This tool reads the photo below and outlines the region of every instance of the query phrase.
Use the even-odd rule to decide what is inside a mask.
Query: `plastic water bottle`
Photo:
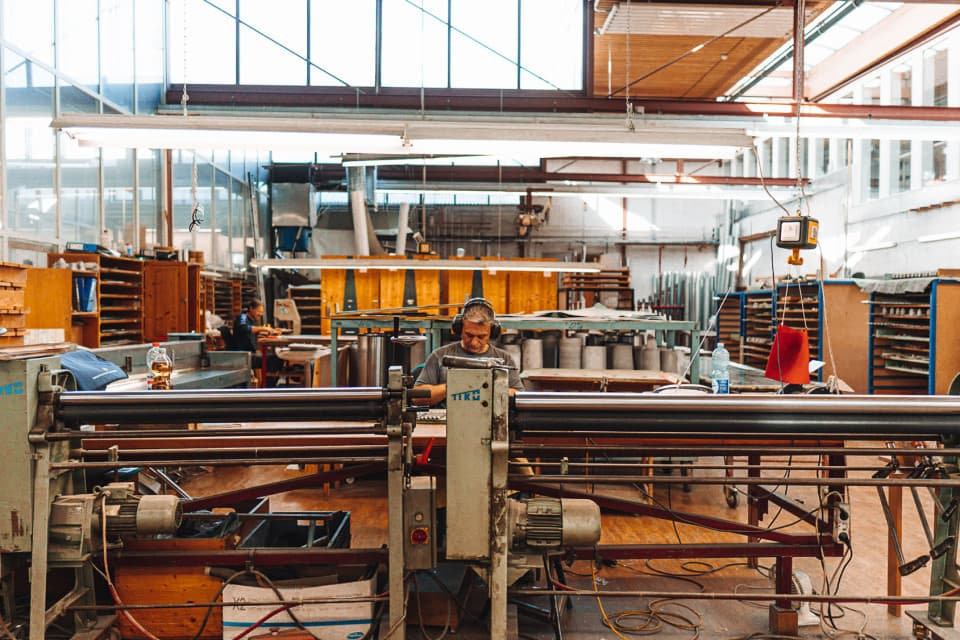
[[[171,388],[170,379],[172,371],[172,362],[165,349],[155,342],[147,354],[146,360],[147,368],[147,386],[148,390],[163,390]]]
[[[722,343],[718,343],[712,354],[712,371],[711,375],[712,385],[712,390],[714,394],[729,394],[729,370],[730,356],[728,351],[724,348]]]

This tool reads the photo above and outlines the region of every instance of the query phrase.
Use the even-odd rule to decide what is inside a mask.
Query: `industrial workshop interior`
[[[958,640],[960,479],[960,2],[774,0],[0,0],[0,640],[232,640],[261,638],[351,640],[903,639]]]

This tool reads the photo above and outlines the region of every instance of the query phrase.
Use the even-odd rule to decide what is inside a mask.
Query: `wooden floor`
[[[749,601],[749,594],[773,591],[764,573],[772,560],[762,560],[759,569],[749,568],[741,559],[703,562],[631,561],[598,570],[601,589],[685,592],[744,593],[745,601],[678,600],[661,604],[663,626],[652,638],[694,638],[696,631],[669,625],[672,613],[696,623],[701,638],[768,638],[768,605]],[[839,593],[862,596],[885,595],[887,531],[874,487],[853,487],[851,491],[853,558],[839,585]],[[299,490],[276,496],[270,505],[273,511],[308,509],[348,509],[352,515],[353,547],[376,547],[388,541],[383,483],[365,481],[343,486],[326,495],[320,490]],[[739,537],[646,517],[604,514],[602,543],[738,541]],[[854,634],[840,636],[886,639],[912,637],[909,618],[890,616],[882,605],[854,605],[834,612],[836,628]],[[688,493],[661,485],[655,489],[655,499],[673,508],[746,521],[746,509],[743,498],[735,509],[728,507],[719,486],[694,485]],[[227,489],[299,475],[298,471],[272,467],[227,468],[193,478],[184,488],[197,497]],[[582,598],[564,615],[564,636],[569,639],[616,638],[615,634],[604,626],[596,598]],[[904,491],[904,553],[909,559],[927,551],[926,543],[909,492]],[[651,601],[631,598],[605,598],[601,604],[611,619],[623,612],[650,610]],[[808,574],[817,593],[825,593],[823,566],[818,559],[798,559],[794,567]],[[577,561],[566,575],[572,587],[592,589],[590,562]],[[554,638],[548,625],[521,615],[520,628],[523,638]],[[903,594],[922,595],[928,592],[929,569],[924,569],[904,579]],[[456,632],[462,639],[487,637],[479,623],[469,621]],[[811,487],[792,487],[788,495],[816,506],[816,490]],[[822,631],[819,624],[801,628],[800,635],[807,638],[837,637],[837,630]],[[790,524],[790,516],[772,511],[763,524],[781,527]],[[649,622],[649,617],[639,613],[626,617],[625,624],[639,626]],[[825,564],[827,576],[834,575],[840,559],[827,558]],[[634,498],[640,495],[635,487],[608,489]],[[815,463],[815,458],[793,457],[792,464]],[[421,632],[411,626],[407,637],[418,638]],[[924,501],[929,514],[933,507],[924,490]],[[429,628],[430,637],[440,636],[440,628]],[[787,463],[787,457],[769,460]],[[721,460],[704,458],[702,464]],[[876,459],[862,458],[872,465]],[[696,475],[712,475],[709,470]]]

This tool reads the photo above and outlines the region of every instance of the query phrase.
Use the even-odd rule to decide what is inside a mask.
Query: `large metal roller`
[[[797,396],[671,396],[625,393],[521,393],[515,396],[515,410],[510,426],[527,431],[562,433],[569,431],[614,430],[623,433],[732,433],[761,436],[792,434],[827,436],[854,434],[862,436],[932,436],[960,434],[960,397],[944,396],[841,396],[819,395]]]
[[[88,423],[96,424],[169,423],[241,420],[247,422],[272,421],[343,420],[379,420],[385,415],[388,392],[383,388],[364,388],[267,389],[261,390],[239,389],[208,391],[85,392],[62,392],[56,400],[57,417],[69,426]]]

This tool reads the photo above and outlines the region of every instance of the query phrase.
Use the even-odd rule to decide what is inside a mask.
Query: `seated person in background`
[[[459,315],[454,318],[453,327],[454,335],[460,338],[459,342],[455,342],[436,349],[428,358],[416,381],[415,386],[429,388],[431,398],[417,399],[415,403],[434,405],[443,402],[446,396],[447,370],[441,364],[443,357],[448,355],[473,358],[484,357],[501,358],[509,368],[509,383],[511,397],[516,391],[524,389],[516,364],[508,352],[489,344],[490,340],[499,336],[500,330],[492,303],[484,298],[472,298],[465,303]]]
[[[257,342],[259,337],[277,335],[281,332],[268,326],[261,324],[265,309],[263,303],[254,297],[247,304],[244,312],[237,317],[233,326],[233,350],[248,351],[252,354],[251,359],[251,367],[258,371],[262,369],[262,355],[258,348]],[[266,366],[268,374],[280,371],[283,363],[274,353],[268,353]],[[268,375],[268,386],[274,386],[276,378]]]

